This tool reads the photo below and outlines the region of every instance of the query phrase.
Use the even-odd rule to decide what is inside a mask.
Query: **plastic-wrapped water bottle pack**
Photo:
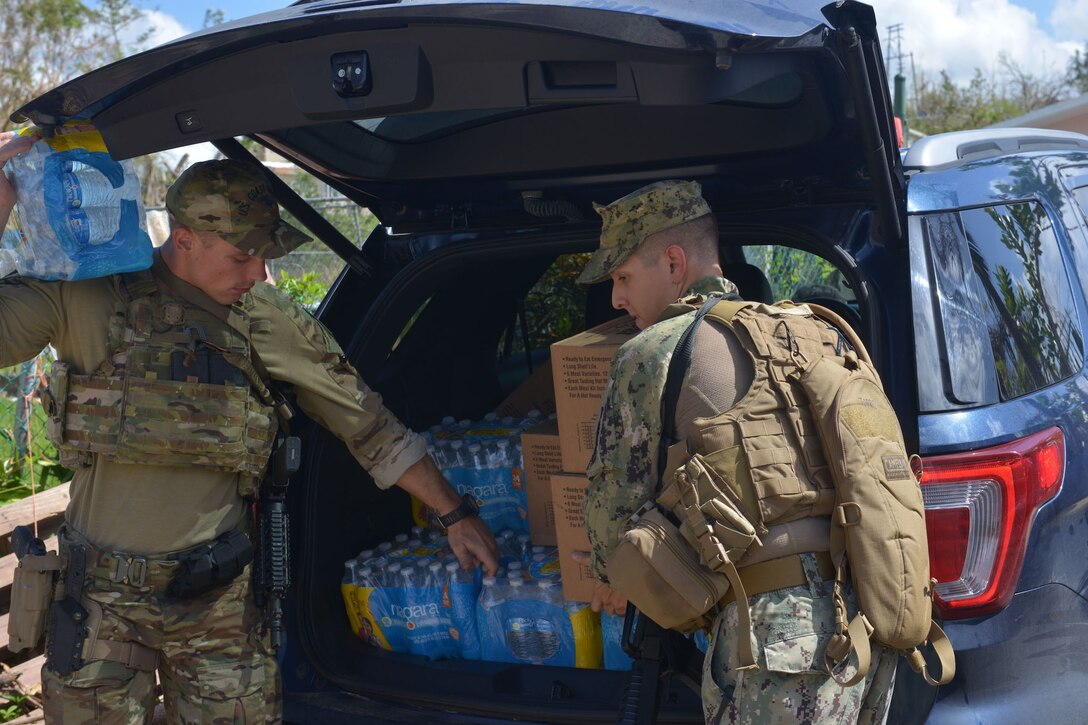
[[[523,478],[523,462],[521,448],[521,433],[545,420],[538,411],[531,411],[525,418],[502,417],[490,413],[482,421],[458,420],[448,416],[439,424],[422,433],[433,459],[459,494],[471,494],[480,508],[480,517],[494,531],[511,530],[528,533],[527,501]],[[427,516],[417,511],[417,522],[424,523]]]
[[[0,277],[14,271],[24,276],[45,280],[72,280],[96,277],[149,268],[152,258],[152,244],[147,231],[140,185],[134,164],[130,160],[118,161],[111,158],[100,135],[89,125],[73,122],[62,127],[8,163],[10,177],[16,187],[17,205],[12,227],[0,240]],[[23,133],[34,133],[37,129],[26,129]]]
[[[352,630],[372,645],[393,651],[422,655],[432,659],[477,659],[502,662],[592,668],[601,667],[602,642],[599,616],[586,603],[563,600],[556,548],[532,546],[527,534],[507,529],[496,536],[500,549],[501,568],[497,576],[483,576],[480,568],[463,570],[440,534],[416,526],[410,534],[404,534],[346,562],[341,588]]]

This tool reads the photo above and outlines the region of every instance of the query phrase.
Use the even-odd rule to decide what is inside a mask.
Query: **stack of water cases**
[[[528,534],[507,528],[497,535],[502,565],[496,576],[483,576],[480,568],[462,569],[440,534],[416,526],[410,534],[401,535],[346,562],[342,590],[350,624],[356,634],[374,646],[398,652],[423,655],[431,659],[461,658],[503,662],[589,668],[601,667],[603,644],[599,617],[583,602],[563,601],[557,551],[551,547],[531,546]]]
[[[482,421],[458,420],[449,417],[422,434],[437,465],[460,494],[471,494],[480,509],[480,517],[496,534],[502,563],[496,576],[484,576],[479,567],[464,571],[448,548],[445,537],[426,526],[435,520],[415,501],[414,515],[418,524],[411,532],[367,551],[346,562],[342,590],[350,624],[354,632],[375,647],[437,659],[452,658],[589,668],[601,667],[603,650],[619,651],[619,627],[612,626],[602,640],[601,619],[587,604],[563,599],[557,549],[531,545],[527,521],[527,500],[522,478],[521,432],[538,425],[545,419],[535,410],[523,418],[487,416]],[[630,659],[608,663],[618,669],[629,667]]]

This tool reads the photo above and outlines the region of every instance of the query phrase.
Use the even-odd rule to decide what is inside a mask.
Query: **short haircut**
[[[177,220],[172,213],[168,213],[168,222],[170,238],[172,240],[175,230],[180,229],[186,229],[193,233],[201,242],[205,248],[213,246],[213,241],[207,237],[207,233],[200,230],[193,229]]]
[[[717,264],[719,260],[719,241],[716,217],[712,213],[653,234],[636,250],[635,255],[647,266],[653,265],[668,246],[679,245],[690,259],[699,264]]]

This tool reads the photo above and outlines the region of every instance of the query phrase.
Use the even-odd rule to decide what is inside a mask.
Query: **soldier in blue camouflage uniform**
[[[145,459],[133,462],[101,429],[110,413],[102,400],[70,395],[66,425],[77,428],[82,466],[75,470],[62,545],[83,545],[88,551],[81,604],[90,614],[80,668],[60,676],[50,662],[42,671],[46,721],[72,723],[141,722],[154,704],[156,672],[161,682],[169,721],[191,723],[259,723],[280,721],[279,672],[250,591],[249,569],[209,592],[182,599],[165,595],[183,553],[236,531],[249,531],[245,493],[252,491],[252,475],[198,464],[222,459],[200,434],[232,432],[205,412],[170,408],[166,420],[134,419],[124,421],[149,447]],[[142,284],[153,292],[134,322],[169,336],[183,317],[201,315],[209,328],[199,333],[254,351],[269,378],[292,386],[300,409],[341,438],[379,487],[400,486],[440,513],[458,509],[463,502],[429,458],[423,441],[399,422],[361,380],[325,327],[274,287],[265,283],[265,260],[285,255],[307,238],[281,219],[263,170],[230,160],[198,163],[183,173],[167,193],[172,232]],[[26,360],[51,343],[85,392],[133,362],[131,318],[125,319],[125,289],[131,279],[115,277],[66,282],[14,279],[0,286],[0,367]],[[468,516],[449,528],[450,546],[466,568],[479,561],[492,573],[497,568],[497,548],[489,530],[477,517]],[[156,451],[156,430],[199,448],[193,465],[179,465],[170,446]],[[0,228],[6,223],[14,202],[14,189],[0,173]],[[0,166],[31,143],[0,134]],[[261,436],[270,429],[259,405],[247,414]],[[140,382],[151,399],[163,379],[150,370]],[[97,452],[86,441],[107,440]],[[205,414],[199,425],[185,416]],[[90,412],[74,416],[71,406]],[[246,444],[261,451],[261,440]]]
[[[627,598],[607,585],[607,563],[632,514],[654,496],[661,425],[661,400],[668,364],[681,333],[690,325],[693,313],[670,315],[667,308],[682,297],[735,294],[737,288],[723,277],[718,258],[716,222],[696,182],[668,181],[649,185],[609,205],[595,207],[602,218],[601,244],[578,281],[587,284],[613,279],[612,305],[632,315],[642,332],[617,351],[603,402],[596,446],[587,471],[590,483],[584,505],[591,568],[599,580],[592,607],[623,615]],[[833,582],[821,574],[814,553],[829,550],[829,521],[811,517],[773,528],[738,563],[738,568],[788,554],[799,555],[808,583],[749,597],[756,669],[740,669],[737,652],[737,603],[726,604],[714,622],[703,674],[703,703],[707,722],[759,724],[804,722],[881,723],[886,719],[897,655],[877,647],[868,675],[855,685],[843,689],[824,669],[823,651],[834,632]],[[694,420],[727,411],[743,398],[753,378],[752,362],[731,331],[710,321],[696,331],[693,359],[677,405],[676,429],[682,441]]]

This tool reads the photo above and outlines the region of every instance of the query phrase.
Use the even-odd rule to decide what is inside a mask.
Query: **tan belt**
[[[754,564],[738,570],[746,594],[749,598],[756,595],[784,588],[803,585],[808,583],[800,555],[791,555]],[[834,579],[835,571],[829,552],[814,552],[820,577],[829,581]],[[723,607],[735,601],[735,591],[731,588],[718,604]]]

